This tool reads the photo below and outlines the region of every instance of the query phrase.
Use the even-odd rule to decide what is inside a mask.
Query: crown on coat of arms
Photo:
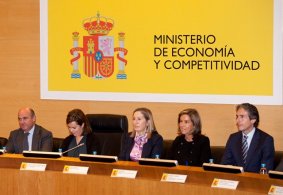
[[[83,20],[83,25],[84,29],[88,31],[89,35],[94,35],[98,34],[103,35],[107,35],[112,29],[114,25],[114,21],[113,19],[102,16],[101,17],[99,13],[96,14],[98,15],[90,17]]]

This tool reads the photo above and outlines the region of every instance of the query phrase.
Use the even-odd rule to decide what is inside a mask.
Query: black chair
[[[225,146],[211,146],[211,150],[213,162],[217,164],[221,164],[220,163],[222,159],[222,155],[223,156],[225,150]]]
[[[6,147],[6,145],[8,141],[8,139],[3,137],[0,137],[0,149],[2,149],[5,145]]]
[[[65,138],[53,138],[53,147],[52,151],[54,152],[58,152],[60,147],[61,147],[62,143],[64,139]]]
[[[173,143],[173,140],[170,140],[166,139],[168,140],[163,140],[163,152],[161,156],[161,159],[165,159],[169,158],[170,154],[171,147]]]
[[[126,133],[128,133],[128,120],[126,116],[125,115],[103,114],[87,114],[86,116],[88,119],[93,132],[99,140],[99,141],[101,145],[101,154],[104,155],[109,155],[118,156],[120,151],[121,145],[121,140],[122,136]]]
[[[274,164],[274,169],[276,169],[276,168],[279,164],[281,160],[282,157],[283,159],[283,151],[275,151]]]

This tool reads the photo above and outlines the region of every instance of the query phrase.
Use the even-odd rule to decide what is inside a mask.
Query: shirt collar
[[[255,132],[255,127],[253,127],[253,129],[247,134],[242,133],[243,137],[245,135],[249,137],[250,138],[252,138]]]
[[[35,127],[35,124],[28,133],[30,134],[28,135],[33,135]]]

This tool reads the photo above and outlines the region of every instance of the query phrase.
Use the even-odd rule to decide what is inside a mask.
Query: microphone
[[[80,147],[84,145],[84,143],[82,143],[78,145],[63,152],[61,153],[63,154],[73,150]]]

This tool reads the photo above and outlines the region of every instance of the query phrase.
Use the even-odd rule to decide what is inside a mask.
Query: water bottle
[[[214,159],[210,158],[212,159],[209,159],[209,164],[213,164],[214,163]]]
[[[260,174],[267,174],[266,164],[264,163],[262,163],[261,166],[260,170]]]
[[[58,152],[62,153],[62,148],[60,148],[59,147]]]
[[[97,152],[95,151],[93,151],[93,155],[97,155]]]

